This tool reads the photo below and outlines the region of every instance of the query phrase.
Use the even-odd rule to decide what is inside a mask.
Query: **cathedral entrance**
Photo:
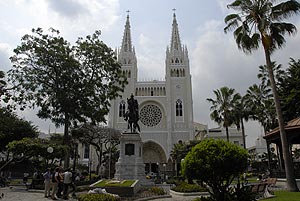
[[[145,164],[145,173],[150,175],[152,176],[159,175],[162,170],[163,164],[165,164],[167,160],[166,155],[162,147],[158,144],[152,141],[148,141],[143,144],[143,160]]]

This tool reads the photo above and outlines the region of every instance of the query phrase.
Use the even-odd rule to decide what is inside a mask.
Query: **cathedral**
[[[174,144],[187,141],[194,139],[193,118],[193,107],[191,79],[187,47],[181,44],[177,20],[174,12],[173,16],[171,39],[170,46],[166,47],[165,70],[165,79],[162,81],[157,80],[147,81],[139,81],[137,72],[138,70],[138,64],[135,49],[132,43],[129,15],[127,16],[124,33],[121,46],[117,51],[117,58],[122,67],[123,73],[127,76],[128,84],[125,88],[121,98],[118,98],[112,101],[109,116],[108,126],[112,128],[120,130],[122,132],[128,132],[127,123],[124,119],[124,115],[127,109],[127,100],[133,94],[139,105],[139,125],[141,130],[140,134],[143,142],[142,156],[145,164],[146,172],[157,172],[163,168],[170,168],[174,162],[171,157],[171,152]]]

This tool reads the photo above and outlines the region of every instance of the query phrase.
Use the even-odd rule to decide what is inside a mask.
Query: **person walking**
[[[43,174],[45,187],[45,191],[44,194],[45,198],[50,197],[50,190],[51,184],[50,186],[51,178],[51,170],[49,167],[46,172]]]
[[[64,186],[63,195],[63,199],[68,199],[68,191],[69,187],[72,183],[72,174],[70,168],[68,168],[63,174],[63,182]]]

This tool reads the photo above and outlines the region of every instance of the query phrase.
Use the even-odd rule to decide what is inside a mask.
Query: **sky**
[[[122,39],[127,12],[129,10],[131,28],[132,42],[136,52],[138,65],[138,80],[164,79],[165,71],[165,59],[166,47],[170,44],[173,9],[175,9],[182,44],[187,45],[189,56],[192,79],[193,95],[194,121],[207,125],[210,129],[217,126],[210,118],[210,103],[207,102],[206,98],[214,98],[213,90],[226,86],[233,88],[243,96],[250,85],[258,82],[257,76],[258,72],[258,66],[265,64],[264,54],[261,49],[250,55],[246,55],[238,49],[232,33],[225,34],[223,30],[225,26],[224,19],[226,15],[234,12],[225,7],[234,0],[110,0],[0,0],[0,70],[7,71],[11,68],[9,58],[13,53],[13,49],[19,45],[22,36],[30,33],[32,28],[42,27],[45,31],[51,27],[59,30],[62,36],[72,44],[80,37],[92,34],[96,30],[101,30],[103,41],[113,49],[120,47]],[[289,58],[299,59],[300,34],[291,37],[287,36],[285,47],[277,51],[272,55],[272,59],[285,68],[288,66]],[[38,119],[34,110],[26,110],[18,114],[38,127],[44,133],[61,131],[61,128],[56,129],[50,121]],[[258,136],[262,135],[262,130],[257,122],[247,122],[246,127],[246,147],[253,146]],[[300,16],[289,19],[300,31]]]

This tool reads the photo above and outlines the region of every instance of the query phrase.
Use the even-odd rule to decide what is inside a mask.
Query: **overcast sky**
[[[205,99],[209,97],[214,98],[213,90],[226,86],[233,88],[243,96],[249,86],[258,82],[256,76],[258,72],[258,66],[265,63],[262,51],[260,50],[251,55],[246,55],[238,49],[233,37],[232,33],[224,34],[224,17],[233,11],[225,7],[234,0],[107,0],[0,0],[0,69],[6,71],[11,68],[9,57],[16,46],[20,44],[20,40],[23,35],[29,33],[32,28],[42,27],[45,31],[51,27],[60,30],[62,36],[73,44],[77,38],[92,34],[96,30],[102,30],[102,40],[109,46],[114,49],[121,45],[127,11],[129,9],[132,39],[137,54],[139,79],[163,79],[165,74],[165,51],[171,40],[172,9],[176,7],[176,14],[182,43],[188,47],[192,79],[193,93],[194,121],[206,124],[211,128],[217,125],[209,118],[209,109],[210,105]],[[290,57],[299,59],[300,33],[292,37],[286,37],[287,41],[286,46],[273,55],[271,58],[287,68]],[[51,132],[55,131],[54,127],[49,121],[39,120],[35,115],[35,111],[27,110],[19,115],[39,126],[40,131],[48,133],[50,127]],[[261,130],[257,123],[247,123],[247,147],[254,145],[255,139],[261,134]],[[300,17],[293,17],[292,21],[300,31]]]

